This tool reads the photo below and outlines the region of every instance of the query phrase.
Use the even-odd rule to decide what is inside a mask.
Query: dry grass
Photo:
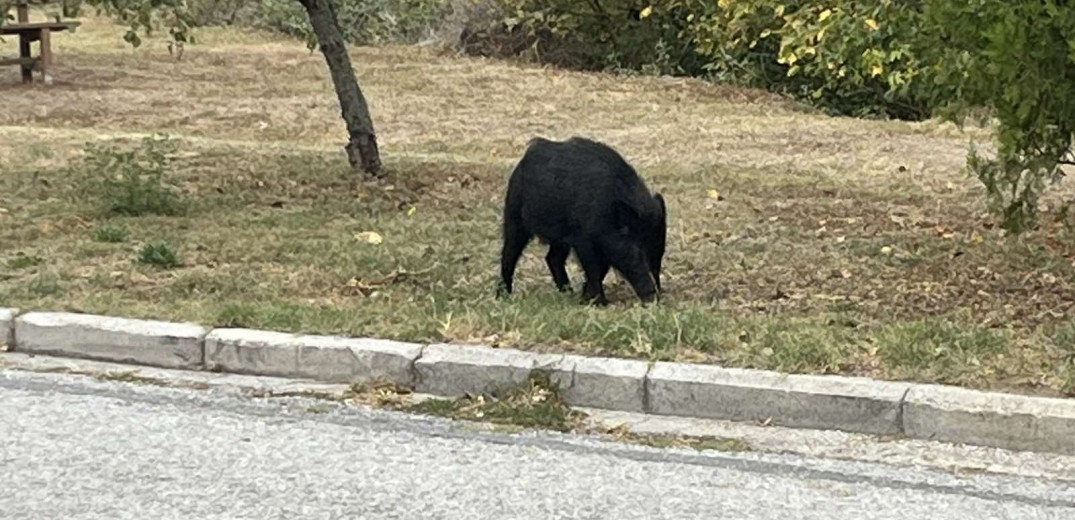
[[[296,42],[254,32],[206,30],[177,63],[155,39],[136,51],[124,46],[119,28],[89,17],[77,33],[58,35],[54,86],[23,88],[13,67],[0,71],[0,305],[77,310],[304,331],[337,332],[436,341],[484,341],[527,348],[709,362],[803,372],[834,372],[1056,394],[1075,390],[1075,324],[1071,321],[1075,247],[1067,230],[1047,220],[1043,229],[1019,238],[1004,237],[984,215],[980,187],[960,171],[969,137],[986,138],[981,128],[962,134],[948,124],[869,121],[824,117],[769,95],[686,80],[573,73],[484,60],[442,56],[418,47],[355,48],[352,55],[371,106],[392,180],[363,181],[347,171],[342,152],[343,127],[322,58]],[[609,276],[611,309],[587,309],[553,289],[536,245],[521,263],[519,294],[509,302],[494,301],[501,194],[512,163],[532,136],[564,137],[574,134],[595,136],[619,148],[670,201],[671,223],[665,304],[642,310],[617,276]],[[130,140],[165,131],[182,144],[167,177],[192,206],[184,216],[119,217],[102,214],[82,152],[87,141]],[[160,242],[175,250],[181,266],[170,270],[136,263],[141,247]],[[385,237],[379,245],[354,239],[368,230]],[[0,43],[0,56],[14,53],[14,41]],[[1049,201],[1071,194],[1057,190]]]

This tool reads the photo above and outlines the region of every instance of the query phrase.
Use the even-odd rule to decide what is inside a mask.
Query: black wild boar
[[[603,305],[607,304],[602,282],[610,268],[615,268],[630,284],[643,303],[659,298],[661,266],[666,246],[666,203],[660,193],[652,194],[632,166],[618,153],[606,144],[575,136],[561,143],[538,137],[531,140],[508,182],[502,225],[503,243],[501,262],[501,280],[497,292],[498,297],[512,292],[514,273],[520,255],[533,237],[549,245],[546,261],[554,282],[561,291],[571,291],[565,263],[573,250],[585,274],[582,300]]]

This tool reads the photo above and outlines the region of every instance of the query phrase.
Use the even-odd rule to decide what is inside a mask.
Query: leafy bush
[[[693,42],[680,36],[687,25],[687,11],[671,2],[655,2],[660,8],[652,6],[642,7],[639,2],[628,0],[609,0],[581,2],[574,0],[501,0],[509,17],[504,20],[504,27],[526,38],[533,56],[544,62],[580,69],[608,69],[620,71],[641,71],[649,73],[694,75],[702,71],[703,57],[694,52]]]
[[[259,2],[251,0],[192,0],[187,3],[187,10],[195,24],[199,26],[232,25],[251,18],[258,8]]]
[[[449,0],[335,0],[334,5],[345,39],[354,44],[377,44],[391,42],[413,43],[429,36],[445,13]],[[315,40],[306,11],[300,3],[294,0],[193,0],[187,8],[198,25],[237,24],[267,29],[303,39],[312,45]]]
[[[161,241],[145,244],[138,252],[137,261],[141,264],[154,266],[160,268],[171,268],[178,267],[180,263],[178,256],[174,249],[168,243]]]
[[[810,100],[831,113],[856,116],[877,115],[916,120],[929,116],[927,101],[919,80],[921,76],[914,35],[921,20],[921,1],[861,0],[837,0],[826,2],[798,0],[749,0],[729,1],[679,0],[671,3],[684,6],[690,13],[690,23],[686,36],[697,42],[698,51],[708,58],[708,68],[722,77],[747,81],[755,85],[788,92]]]
[[[157,215],[179,215],[186,212],[189,204],[173,191],[172,187],[165,184],[165,176],[170,170],[168,155],[175,150],[174,144],[166,138],[146,137],[139,146],[132,148],[122,147],[110,142],[102,144],[90,143],[86,146],[86,155],[82,164],[92,180],[91,190],[98,192],[107,214],[128,216]]]
[[[832,113],[850,115],[879,115],[918,120],[929,115],[925,97],[917,87],[919,74],[913,43],[908,37],[921,17],[921,1],[895,2],[888,0],[837,0],[825,3],[797,0],[655,0],[646,4],[628,0],[579,2],[572,0],[498,0],[506,14],[501,31],[523,39],[525,44],[512,46],[516,52],[525,51],[540,61],[573,68],[640,71],[644,73],[701,76],[780,91],[805,98]],[[491,54],[474,42],[463,41],[464,51]],[[496,34],[486,28],[484,35]]]
[[[987,107],[997,122],[996,138],[998,149],[996,158],[985,158],[972,149],[968,157],[968,167],[983,182],[992,203],[1001,216],[1004,228],[1014,233],[1035,226],[1040,195],[1047,185],[1058,182],[1063,176],[1060,165],[1075,165],[1075,151],[1072,146],[1075,129],[1075,5],[1063,0],[979,0],[961,3],[931,0],[924,11],[926,31],[922,47],[934,50],[929,60],[934,68],[934,97],[944,116],[959,123],[973,107]]]

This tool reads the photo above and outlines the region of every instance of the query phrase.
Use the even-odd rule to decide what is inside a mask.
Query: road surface
[[[171,388],[63,374],[36,373],[0,368],[0,479],[0,518],[26,520],[54,518],[75,519],[412,519],[691,519],[696,518],[869,520],[892,519],[1075,519],[1075,482],[1052,479],[983,474],[960,476],[932,469],[779,454],[668,450],[616,443],[583,436],[542,433],[508,434],[432,418],[360,408],[353,405],[302,398],[260,399],[200,390]]]

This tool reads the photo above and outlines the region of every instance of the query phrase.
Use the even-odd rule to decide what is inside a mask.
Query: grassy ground
[[[90,17],[77,33],[57,35],[55,85],[23,88],[13,67],[0,72],[0,305],[192,320],[207,324],[443,341],[475,341],[535,349],[716,363],[814,373],[843,373],[1050,394],[1075,392],[1075,324],[1072,320],[1075,245],[1069,232],[1047,219],[1043,229],[1019,238],[1004,237],[984,214],[980,188],[961,171],[969,135],[949,126],[823,117],[766,94],[684,80],[585,74],[438,55],[428,48],[355,48],[352,55],[371,106],[391,179],[364,181],[347,170],[342,150],[344,133],[324,61],[297,42],[251,32],[210,30],[176,62],[157,39],[134,51],[121,41],[122,30]],[[532,245],[520,266],[517,296],[507,302],[493,300],[499,248],[499,210],[507,175],[529,137],[560,137],[590,135],[616,145],[669,200],[671,225],[663,304],[643,310],[617,275],[607,278],[612,307],[592,310],[555,291],[544,266],[542,250]],[[167,132],[177,144],[162,172],[163,187],[121,179],[143,165],[123,152],[155,132]],[[0,43],[0,55],[14,54],[15,42]],[[86,154],[88,142],[115,147]]]

